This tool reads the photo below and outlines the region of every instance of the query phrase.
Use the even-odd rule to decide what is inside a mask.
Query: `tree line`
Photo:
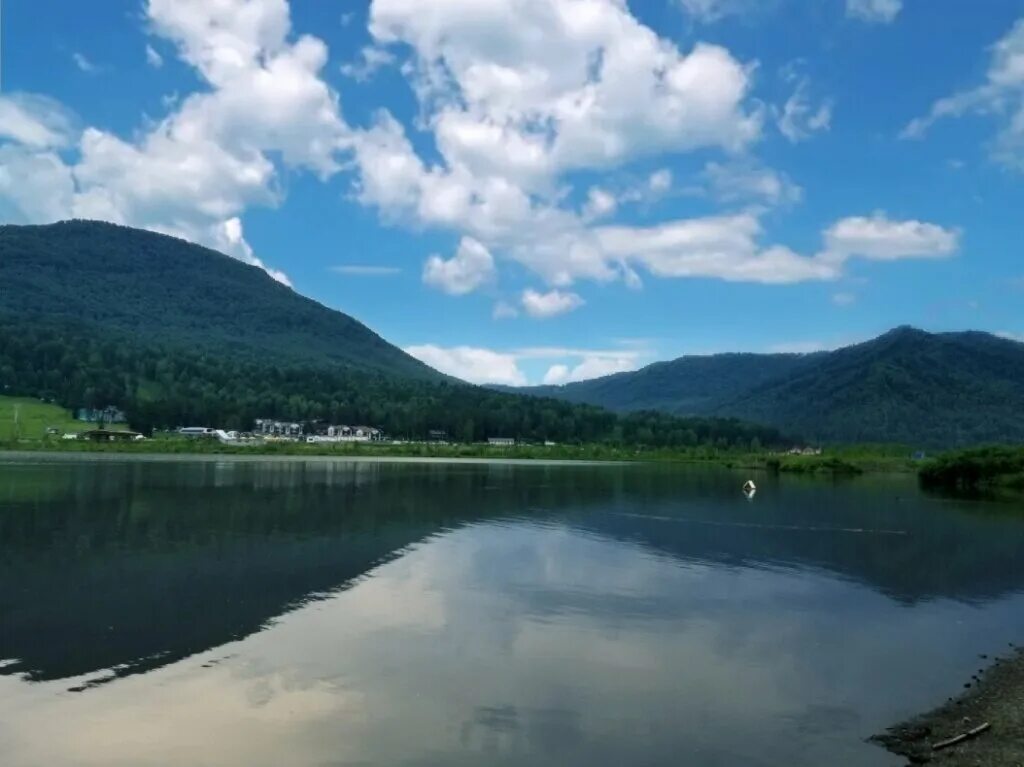
[[[260,416],[290,420],[372,425],[397,438],[425,439],[432,430],[444,430],[452,440],[471,442],[497,436],[514,437],[521,440],[668,447],[758,448],[786,443],[779,430],[726,418],[681,418],[651,411],[619,415],[598,407],[497,391],[453,381],[418,380],[354,370],[332,363],[275,362],[276,358],[246,347],[217,350],[173,343],[138,343],[131,335],[68,322],[21,321],[9,315],[0,319],[0,392],[7,395],[32,396],[70,408],[118,406],[127,413],[132,427],[143,432],[196,424],[247,431]]]

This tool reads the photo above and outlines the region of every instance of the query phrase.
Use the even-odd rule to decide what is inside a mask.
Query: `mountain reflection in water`
[[[87,459],[0,464],[0,721],[21,723],[22,736],[0,726],[0,748],[14,763],[157,764],[176,748],[212,764],[350,764],[480,764],[574,764],[666,764],[688,755],[701,764],[889,764],[888,757],[860,741],[880,726],[954,691],[959,673],[972,671],[973,652],[1024,634],[1024,523],[996,508],[923,497],[909,479],[868,479],[839,483],[759,478],[756,500],[742,497],[742,478],[728,471],[655,467],[290,461],[94,461]],[[33,728],[58,715],[72,734],[96,713],[115,731],[96,741],[25,745]],[[140,729],[126,742],[115,730],[145,716],[195,729],[194,737]],[[232,746],[204,731],[215,723],[241,741]]]

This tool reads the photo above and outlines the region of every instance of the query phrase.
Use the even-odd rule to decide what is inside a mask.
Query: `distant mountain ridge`
[[[678,415],[732,417],[778,427],[816,441],[881,441],[941,446],[1024,440],[1024,344],[982,332],[930,333],[904,325],[870,341],[832,351],[807,354],[729,354],[684,357],[647,366],[641,370],[560,386],[533,387],[524,391],[623,411],[653,409]]]

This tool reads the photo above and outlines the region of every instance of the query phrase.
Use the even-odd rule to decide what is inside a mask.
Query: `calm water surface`
[[[1024,518],[1006,507],[925,497],[910,479],[865,479],[842,483],[764,478],[753,502],[740,494],[741,476],[724,471],[640,467],[358,462],[15,460],[0,458],[0,763],[8,767],[123,766],[530,765],[891,765],[899,763],[863,740],[887,724],[945,700],[990,655],[1024,638]]]

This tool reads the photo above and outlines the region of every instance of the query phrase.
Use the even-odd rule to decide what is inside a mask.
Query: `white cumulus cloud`
[[[551,365],[543,379],[543,384],[554,384],[558,385],[592,379],[617,373],[631,371],[637,369],[637,361],[635,356],[628,355],[618,356],[593,355],[585,356],[578,364],[571,366],[563,364]]]
[[[842,258],[855,256],[873,260],[893,260],[909,258],[939,258],[951,256],[959,248],[959,231],[916,220],[895,221],[890,219],[883,213],[879,212],[869,217],[850,217],[838,221],[825,232],[826,256]]]
[[[424,283],[441,290],[451,295],[462,295],[472,292],[487,282],[493,279],[495,272],[493,257],[486,247],[478,241],[469,237],[463,237],[454,256],[446,260],[437,255],[430,256],[424,265],[423,276]]]
[[[404,351],[439,371],[471,383],[480,384],[498,384],[521,386],[526,384],[526,377],[518,366],[515,354],[496,352],[488,349],[465,346],[447,348],[428,344],[405,347]]]
[[[758,217],[750,213],[685,220],[647,227],[613,226],[599,228],[596,233],[603,251],[613,257],[639,263],[659,277],[708,277],[734,281],[770,283],[787,283],[835,278],[838,274],[837,266],[817,258],[801,256],[781,246],[763,247],[758,243],[763,230]]]
[[[599,187],[591,187],[589,191],[584,213],[588,218],[597,218],[609,215],[615,211],[618,203],[614,195],[606,190]]]
[[[557,289],[542,293],[532,289],[527,289],[522,293],[521,302],[524,309],[529,316],[536,318],[548,318],[569,312],[583,305],[584,301],[578,294],[571,292],[564,292]]]

